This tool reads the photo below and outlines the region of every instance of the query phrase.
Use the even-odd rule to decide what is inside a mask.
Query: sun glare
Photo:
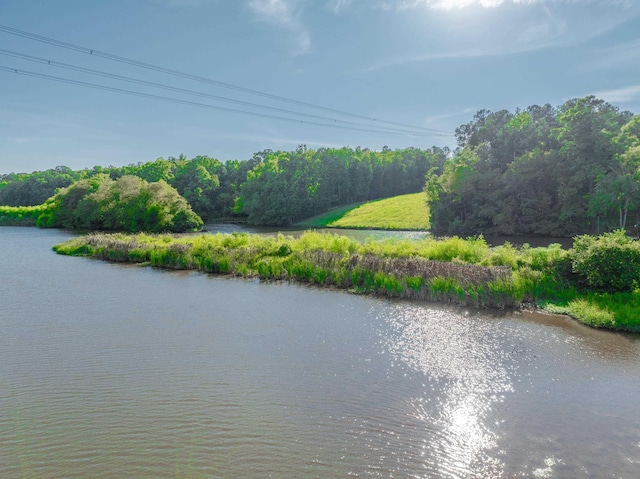
[[[444,10],[461,9],[468,6],[475,5],[479,5],[483,7],[496,7],[502,4],[505,0],[436,0],[430,3],[432,8],[440,9]]]

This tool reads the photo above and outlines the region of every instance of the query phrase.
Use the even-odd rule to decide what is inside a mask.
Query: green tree
[[[460,147],[443,168],[443,180],[436,180],[433,173],[429,175],[426,186],[432,213],[432,227],[435,231],[460,234],[544,234],[567,235],[596,232],[600,224],[608,228],[610,224],[625,225],[628,211],[635,209],[638,187],[636,154],[633,145],[640,126],[631,120],[632,116],[593,96],[568,101],[557,109],[550,106],[531,106],[524,110],[491,112],[487,110],[478,111],[471,122],[456,129],[456,136]],[[468,161],[472,153],[475,161]]]
[[[139,231],[160,232],[165,231],[180,232],[198,229],[203,225],[202,221],[193,211],[185,199],[179,195],[177,191],[162,180],[158,182],[149,183],[133,175],[126,175],[114,180],[104,173],[87,179],[81,180],[62,190],[51,199],[52,207],[47,213],[47,220],[40,222],[47,226],[80,229],[123,231]]]
[[[30,174],[23,173],[18,175],[13,173],[0,176],[0,204],[12,206],[32,206],[39,205],[43,203],[60,189],[66,187],[83,176],[83,172],[75,172],[69,168],[64,166],[59,166],[45,171],[37,171]]]

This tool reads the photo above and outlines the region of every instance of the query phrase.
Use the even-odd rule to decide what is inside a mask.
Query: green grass
[[[364,203],[357,203],[336,208],[317,216],[312,217],[298,223],[297,226],[304,228],[326,228],[328,224],[340,219],[341,218],[350,211]]]
[[[611,294],[605,293],[592,293],[586,292],[573,294],[571,299],[553,302],[545,302],[540,305],[544,310],[558,314],[565,314],[577,319],[581,322],[593,327],[636,332],[640,332],[640,289],[633,292]]]
[[[326,214],[315,217],[300,223],[300,226],[319,228],[323,227],[338,228],[373,229],[394,230],[429,230],[429,215],[425,193],[416,193],[368,202],[363,204],[347,206],[332,210]]]
[[[58,253],[79,256],[90,256],[109,261],[149,264],[156,267],[175,269],[191,269],[211,273],[260,278],[266,280],[287,280],[334,286],[356,292],[388,297],[447,302],[476,307],[515,308],[536,305],[551,312],[567,314],[592,327],[640,332],[640,291],[610,294],[583,290],[570,283],[565,276],[569,252],[555,245],[544,248],[516,248],[508,244],[498,247],[489,247],[482,237],[465,239],[456,237],[439,240],[429,237],[418,240],[404,240],[392,239],[361,242],[339,235],[307,232],[296,238],[283,236],[269,237],[249,234],[176,236],[158,235],[95,234],[75,238],[54,247]]]

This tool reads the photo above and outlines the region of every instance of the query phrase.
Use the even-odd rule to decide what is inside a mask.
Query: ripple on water
[[[427,383],[422,395],[410,398],[407,403],[408,413],[421,423],[422,456],[426,457],[425,466],[431,477],[498,477],[504,466],[496,450],[497,433],[492,422],[492,408],[514,389],[505,362],[506,352],[490,321],[480,322],[460,310],[442,310],[409,303],[401,303],[384,316],[389,328],[381,332],[384,345],[396,362]]]
[[[424,478],[599,477],[636,478],[640,456],[640,422],[636,400],[640,395],[640,342],[634,337],[591,330],[563,318],[518,314],[497,315],[402,301],[387,301],[314,288],[217,278],[205,275],[127,267],[54,255],[49,247],[66,236],[51,230],[0,229],[0,265],[4,275],[0,290],[0,477],[10,479],[21,477],[301,477],[409,477]]]

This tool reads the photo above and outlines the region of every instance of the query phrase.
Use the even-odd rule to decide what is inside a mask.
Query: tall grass
[[[448,302],[476,307],[511,308],[535,304],[574,316],[591,326],[640,331],[640,293],[594,294],[579,291],[565,279],[567,252],[556,245],[545,248],[516,248],[507,244],[497,248],[490,248],[482,237],[466,239],[381,240],[362,243],[339,235],[307,232],[297,238],[283,236],[267,237],[242,233],[192,236],[96,234],[75,238],[53,248],[60,254],[87,255],[110,261],[144,263],[158,267],[174,269],[192,269],[210,273],[255,277],[267,280],[289,280],[336,287],[352,291],[389,297]]]

